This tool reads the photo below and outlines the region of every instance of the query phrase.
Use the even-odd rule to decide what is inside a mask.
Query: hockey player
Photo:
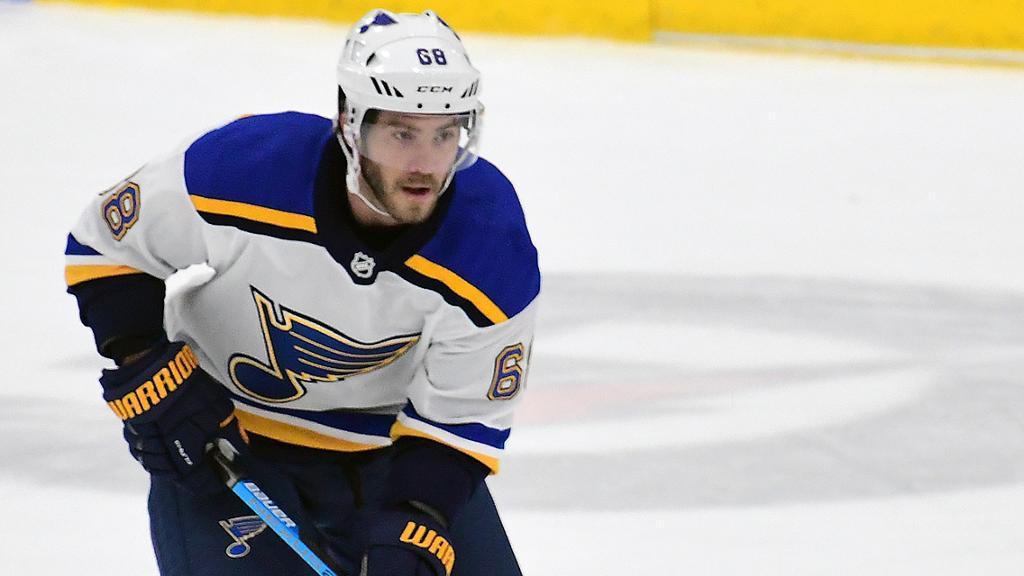
[[[100,353],[118,366],[101,374],[102,395],[122,424],[131,453],[151,475],[149,507],[156,559],[163,576],[305,574],[309,570],[226,490],[204,460],[204,449],[213,438],[226,438],[241,450],[252,475],[299,524],[310,539],[351,574],[374,576],[497,576],[521,574],[483,479],[495,472],[525,380],[540,282],[536,256],[514,188],[498,169],[475,154],[481,126],[478,71],[471,65],[459,37],[435,13],[401,14],[374,9],[348,33],[338,68],[339,117],[335,120],[293,112],[242,118],[219,128],[146,165],[90,203],[68,237],[66,278]],[[165,301],[165,278],[194,264],[206,264],[214,273]]]

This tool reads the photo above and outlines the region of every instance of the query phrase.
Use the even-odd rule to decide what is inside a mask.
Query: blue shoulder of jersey
[[[411,268],[442,283],[472,309],[471,317],[487,319],[477,324],[495,324],[515,315],[528,306],[540,291],[540,277],[536,249],[531,240],[521,205],[513,185],[494,165],[481,158],[470,168],[457,172],[454,179],[455,195],[444,220],[434,236],[408,263]]]
[[[324,145],[333,135],[332,121],[320,116],[295,112],[243,117],[204,135],[191,144],[185,153],[184,174],[188,192],[201,217],[212,223],[229,225],[275,235],[304,235],[316,233],[313,219],[314,191],[318,165]]]

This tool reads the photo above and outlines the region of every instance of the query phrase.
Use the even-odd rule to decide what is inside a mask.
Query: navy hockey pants
[[[198,498],[168,480],[152,479],[149,504],[152,539],[161,576],[303,576],[314,572],[266,526],[230,491]],[[360,551],[354,549],[354,531],[359,529],[363,514],[372,506],[389,468],[389,449],[360,453],[337,453],[293,447],[253,437],[252,456],[245,462],[253,479],[302,528],[306,540],[308,527],[315,527],[316,545],[327,548],[332,558],[352,576]],[[489,491],[484,483],[451,527],[450,536],[458,555],[453,576],[522,576]]]

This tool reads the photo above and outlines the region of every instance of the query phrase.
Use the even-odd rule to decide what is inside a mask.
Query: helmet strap
[[[355,195],[372,211],[383,216],[394,218],[391,214],[377,206],[363,195],[360,184],[361,165],[358,149],[355,145],[355,140],[359,137],[350,126],[339,126],[337,136],[347,161],[346,185],[348,193]],[[367,182],[368,185],[373,186]]]

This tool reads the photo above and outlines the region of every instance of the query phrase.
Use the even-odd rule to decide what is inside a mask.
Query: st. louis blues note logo
[[[237,517],[219,521],[220,526],[225,530],[232,539],[234,543],[228,545],[225,550],[226,555],[232,558],[240,558],[246,556],[251,550],[251,546],[247,541],[263,532],[268,526],[257,516],[251,516]]]
[[[420,337],[419,333],[396,336],[375,342],[366,343],[347,336],[316,320],[282,306],[277,314],[274,302],[255,288],[251,288],[263,334],[266,353],[266,362],[243,354],[234,354],[229,361],[229,373],[233,383],[246,394],[266,402],[288,402],[304,396],[308,384],[334,382],[381,368],[395,361],[416,344]]]

